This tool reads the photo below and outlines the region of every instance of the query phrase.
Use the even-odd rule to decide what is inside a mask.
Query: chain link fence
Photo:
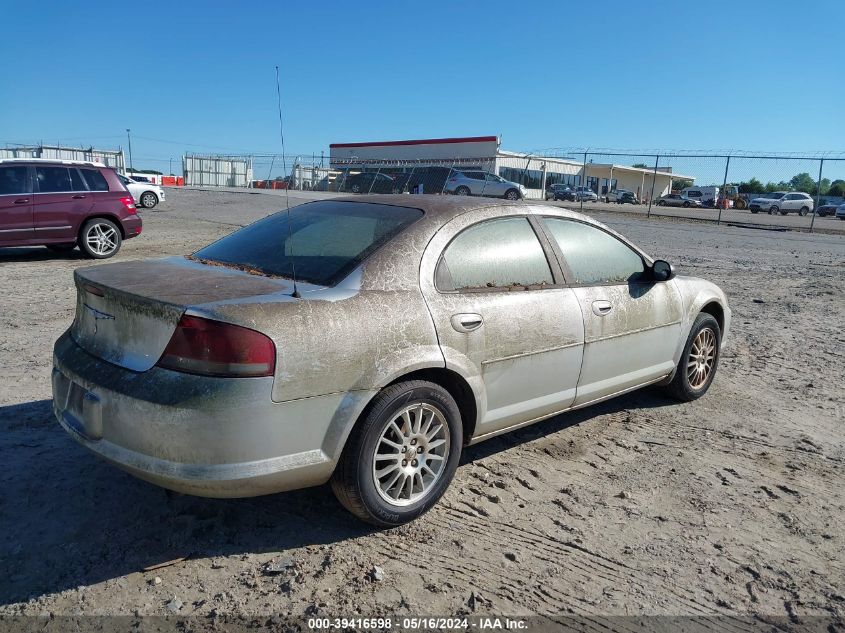
[[[585,211],[620,211],[741,225],[811,229],[820,227],[845,230],[835,223],[837,207],[845,203],[845,155],[810,156],[753,154],[738,152],[719,154],[687,152],[635,152],[574,149],[531,153],[499,152],[495,156],[423,158],[418,159],[383,157],[366,159],[327,157],[323,153],[307,155],[252,154],[239,157],[250,165],[252,179],[239,186],[338,193],[471,195],[546,201]]]

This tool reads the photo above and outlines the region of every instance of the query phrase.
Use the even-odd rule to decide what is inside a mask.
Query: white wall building
[[[527,187],[529,198],[543,199],[546,186],[557,183],[589,187],[600,196],[614,189],[626,189],[634,192],[639,199],[648,200],[654,180],[654,198],[671,192],[673,179],[695,180],[693,176],[673,174],[671,168],[645,169],[609,163],[598,164],[570,159],[539,156],[502,150],[497,136],[482,136],[392,141],[343,143],[330,144],[330,164],[333,169],[358,169],[370,171],[379,169],[406,170],[421,166],[439,166],[488,171]]]

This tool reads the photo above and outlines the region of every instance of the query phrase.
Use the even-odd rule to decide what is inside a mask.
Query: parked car
[[[845,220],[845,203],[844,203],[840,205],[839,205],[836,210],[835,217],[841,220]]]
[[[60,424],[74,439],[108,461],[152,483],[186,493],[212,497],[254,496],[330,482],[338,498],[353,514],[378,526],[394,526],[417,518],[439,500],[457,469],[463,447],[542,419],[648,385],[664,384],[672,396],[688,402],[704,395],[712,383],[732,316],[724,292],[707,280],[677,276],[669,263],[651,258],[618,233],[584,215],[556,207],[443,196],[394,195],[314,201],[262,219],[188,256],[141,260],[75,270],[78,299],[74,324],[54,343],[53,409]]]
[[[160,202],[165,201],[165,193],[163,187],[147,182],[141,182],[122,174],[118,174],[118,177],[132,196],[136,204],[147,209],[153,208]]]
[[[772,192],[760,197],[752,199],[749,206],[750,213],[756,213],[760,211],[766,211],[771,215],[777,214],[786,215],[790,212],[796,212],[802,216],[813,211],[814,207],[814,202],[812,197],[808,194],[801,192]]]
[[[550,185],[546,190],[545,195],[545,200],[552,200],[556,201],[560,200],[567,201],[575,201],[574,193],[570,185],[559,183]]]
[[[0,159],[0,246],[24,246],[43,245],[54,251],[69,251],[78,246],[87,257],[98,259],[110,258],[117,253],[123,240],[132,238],[141,233],[142,224],[133,199],[114,170],[100,163],[63,160],[29,159]]]
[[[683,207],[687,208],[692,207],[702,207],[701,201],[693,199],[681,194],[668,194],[659,197],[655,203],[659,206],[664,206]]]
[[[826,203],[819,206],[817,210],[817,215],[821,217],[830,216],[835,216],[838,205],[834,203]]]
[[[573,191],[574,200],[578,202],[587,201],[598,201],[598,195],[591,189],[587,187],[583,187],[579,186]]]
[[[605,194],[605,202],[615,202],[618,204],[630,203],[631,204],[639,204],[639,203],[634,192],[627,190],[613,190]]]
[[[361,173],[350,175],[344,178],[343,175],[339,176],[342,184],[342,191],[346,191],[354,193],[374,193],[387,194],[396,192],[396,184],[393,178],[385,174],[378,172],[361,172]]]
[[[446,192],[456,195],[465,196],[471,195],[478,196],[499,197],[511,200],[517,200],[525,198],[525,189],[523,185],[508,181],[498,175],[482,171],[466,170],[468,171],[453,171],[446,183]]]

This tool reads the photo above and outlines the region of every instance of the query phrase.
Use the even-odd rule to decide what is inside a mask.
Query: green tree
[[[789,188],[793,190],[810,194],[815,194],[817,185],[816,181],[807,172],[803,172],[795,175],[789,182]]]
[[[765,191],[765,185],[755,177],[753,177],[746,181],[741,182],[737,185],[739,193],[749,194],[754,193],[759,193]]]
[[[827,191],[827,195],[841,197],[845,196],[845,180],[841,179],[838,179],[833,181]]]
[[[645,169],[649,169],[649,166],[644,163],[636,163],[631,166],[635,168]]]
[[[693,181],[688,179],[679,179],[672,179],[672,186],[673,190],[681,190],[687,187],[691,187],[693,185]]]

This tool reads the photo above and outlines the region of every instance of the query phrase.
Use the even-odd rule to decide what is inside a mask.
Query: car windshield
[[[248,226],[194,253],[191,258],[206,262],[222,264],[266,275],[293,278],[295,266],[296,279],[320,285],[334,285],[376,250],[423,215],[420,209],[368,203],[329,201],[319,201],[295,207],[290,210],[290,225],[287,212],[282,211]]]

